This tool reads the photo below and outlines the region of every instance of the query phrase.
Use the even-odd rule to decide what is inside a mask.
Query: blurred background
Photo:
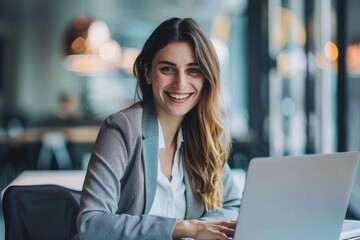
[[[220,60],[222,79],[222,99],[220,104],[227,118],[226,122],[233,138],[233,149],[229,162],[232,168],[246,169],[251,158],[259,156],[276,156],[360,150],[360,33],[359,20],[360,1],[354,0],[195,0],[153,1],[139,0],[0,0],[0,190],[24,170],[76,170],[85,169],[100,123],[107,115],[127,107],[135,101],[135,91],[136,83],[132,75],[132,63],[149,35],[159,23],[171,17],[192,17],[204,28],[213,41]],[[351,202],[354,216],[360,216],[357,209],[360,202],[360,186],[354,190]]]

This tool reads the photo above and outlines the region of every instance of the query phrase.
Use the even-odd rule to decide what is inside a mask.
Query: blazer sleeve
[[[135,210],[130,214],[125,211],[119,211],[119,202],[129,202],[130,206],[132,199],[126,194],[122,193],[124,177],[126,174],[126,169],[132,159],[131,158],[137,151],[141,152],[141,133],[134,124],[134,119],[128,119],[128,116],[121,116],[116,116],[117,119],[110,118],[105,120],[94,145],[92,155],[87,170],[81,198],[79,214],[77,220],[77,227],[78,231],[76,239],[172,239],[171,235],[175,226],[176,219],[143,214],[143,204]],[[134,182],[130,188],[133,194],[143,194],[136,184],[144,184]],[[145,196],[140,196],[145,202]],[[137,156],[141,156],[139,152]]]
[[[223,189],[223,205],[221,209],[215,211],[205,212],[201,218],[203,220],[237,220],[239,212],[241,200],[241,193],[239,189],[234,182],[231,171],[230,167],[226,163],[222,173]]]

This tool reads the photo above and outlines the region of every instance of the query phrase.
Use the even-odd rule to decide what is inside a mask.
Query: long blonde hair
[[[220,91],[220,72],[218,59],[212,44],[210,40],[193,19],[188,18],[182,19],[176,18],[172,18],[160,24],[149,37],[134,64],[133,72],[138,81],[137,93],[139,98],[145,101],[153,100],[153,96],[151,86],[146,83],[145,72],[146,67],[151,68],[152,61],[158,51],[172,41],[185,41],[190,43],[193,47],[196,57],[205,79],[205,83],[202,90],[200,101],[191,111],[187,113],[182,123],[182,128],[185,142],[183,164],[189,175],[192,189],[195,196],[205,209],[211,211],[222,207],[222,202],[223,186],[221,179],[221,173],[228,158],[230,143],[230,137],[226,132],[222,122],[222,118],[218,103]]]

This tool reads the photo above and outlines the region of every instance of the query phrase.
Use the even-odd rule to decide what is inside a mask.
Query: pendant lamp
[[[65,69],[80,74],[97,74],[112,71],[121,66],[121,48],[118,42],[111,38],[111,34],[107,25],[104,21],[91,19],[86,16],[82,15],[73,20],[67,29],[66,29],[64,41],[64,65]]]

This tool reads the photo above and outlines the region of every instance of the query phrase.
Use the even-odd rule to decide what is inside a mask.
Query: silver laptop
[[[245,187],[238,220],[234,236],[234,240],[322,240],[339,240],[354,180],[359,157],[359,152],[345,152],[343,153],[321,154],[287,157],[256,158],[251,160],[248,170]]]

